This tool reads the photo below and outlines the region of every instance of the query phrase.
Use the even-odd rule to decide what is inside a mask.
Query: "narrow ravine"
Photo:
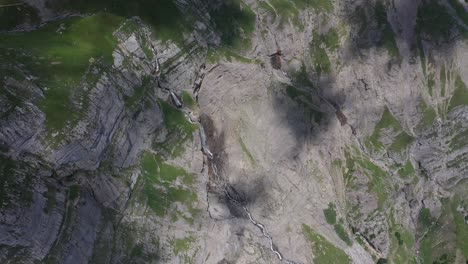
[[[270,252],[271,250],[277,258],[284,263],[291,264],[300,264],[298,263],[284,258],[282,254],[276,247],[273,240],[272,236],[268,232],[265,226],[261,223],[256,221],[252,215],[245,202],[242,198],[222,175],[221,175],[214,162],[209,162],[209,166],[210,166],[213,173],[216,177],[216,184],[223,192],[228,201],[238,206],[243,209],[244,213],[248,218],[250,222],[260,230],[262,234],[262,236],[268,240]],[[209,149],[207,142],[207,138],[203,126],[199,120],[195,122],[199,124],[200,138],[202,147],[201,149],[203,154],[209,161],[213,161],[214,155]],[[198,105],[198,100],[199,92],[205,73],[205,64],[202,64],[198,76],[194,83],[193,93],[196,99]],[[191,119],[189,115],[187,115],[189,122],[195,123]],[[188,112],[182,105],[182,110],[187,113]],[[235,195],[232,195],[232,191],[234,191]],[[231,192],[228,190],[232,190]]]
[[[157,86],[161,89],[167,91],[174,106],[184,112],[188,122],[198,125],[201,144],[201,151],[204,156],[209,162],[205,163],[209,166],[215,177],[214,181],[214,185],[222,191],[229,202],[241,208],[251,223],[261,231],[262,235],[268,242],[270,251],[283,263],[292,264],[298,264],[300,263],[284,258],[283,255],[275,245],[272,237],[265,226],[256,220],[248,208],[245,201],[242,198],[229,183],[220,173],[216,165],[213,161],[215,155],[210,150],[207,143],[207,137],[203,126],[199,118],[194,121],[191,110],[186,108],[183,101],[181,101],[179,96],[172,90],[161,86],[160,77],[161,69],[156,55],[157,53],[154,46],[150,45],[155,55],[155,63],[153,72]],[[206,71],[206,67],[204,62],[200,67],[193,85],[193,90],[192,92],[198,107],[199,107],[198,101],[199,93]],[[209,179],[210,182],[213,179]]]

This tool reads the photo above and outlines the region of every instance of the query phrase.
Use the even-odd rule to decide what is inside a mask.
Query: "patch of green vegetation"
[[[450,111],[459,106],[466,105],[468,105],[468,90],[465,83],[463,81],[459,75],[457,75],[455,82],[455,91],[451,99],[449,104],[448,111]]]
[[[443,211],[440,218],[436,219],[432,217],[429,209],[425,208],[421,209],[418,217],[418,221],[420,232],[423,236],[420,241],[419,248],[419,254],[420,258],[424,264],[443,263],[445,264],[454,263],[455,259],[455,248],[452,244],[452,240],[451,235],[446,232],[453,232],[446,226],[452,226],[453,222],[450,209],[450,206],[445,198],[442,202],[442,209]]]
[[[144,36],[142,36],[141,39],[141,44],[143,51],[148,59],[148,60],[152,61],[154,57],[153,51],[148,47],[149,44],[147,38]],[[138,32],[138,30],[136,30],[132,32]]]
[[[378,209],[381,210],[385,202],[386,202],[391,191],[390,187],[392,186],[389,182],[390,176],[382,169],[371,161],[357,149],[353,150],[360,153],[358,155],[354,155],[352,149],[351,151],[348,147],[345,151],[345,166],[343,169],[343,174],[346,186],[349,190],[354,188],[354,175],[356,172],[364,174],[369,180],[368,185],[368,190],[376,195],[378,199]]]
[[[124,95],[124,102],[126,107],[130,109],[131,109],[138,105],[138,103],[141,103],[142,101],[146,96],[150,90],[151,88],[151,79],[149,76],[145,76],[147,77],[144,77],[141,85],[135,89],[132,96],[128,96]]]
[[[48,184],[46,194],[45,192],[44,196],[46,199],[46,207],[44,208],[44,212],[47,214],[51,213],[55,206],[56,202],[56,188],[53,186]]]
[[[406,149],[408,145],[412,143],[414,139],[414,138],[409,135],[405,132],[401,132],[403,133],[398,134],[396,138],[394,139],[393,143],[389,146],[388,150],[390,150],[396,152],[400,152]]]
[[[426,229],[430,228],[434,220],[434,219],[431,215],[430,210],[427,208],[422,208],[419,213],[418,218],[418,222],[422,227],[422,228]]]
[[[198,201],[197,194],[189,189],[175,184],[177,178],[181,178],[182,182],[187,185],[191,185],[193,182],[193,175],[187,173],[184,169],[167,164],[158,156],[150,153],[145,153],[141,160],[141,171],[144,182],[143,191],[148,207],[152,209],[157,216],[165,216],[173,203],[179,202],[185,205],[189,212],[194,209],[193,205]]]
[[[251,165],[255,165],[256,163],[254,158],[246,146],[244,142],[240,136],[239,137],[239,142],[242,150],[247,157],[251,164]]]
[[[436,219],[430,215],[429,209],[421,209],[418,219],[418,229],[421,236],[420,240],[419,251],[420,258],[424,264],[443,263],[445,264],[463,262],[468,259],[468,243],[466,239],[468,235],[468,225],[465,223],[467,218],[466,213],[467,206],[466,201],[466,181],[452,189],[453,195],[451,198],[445,198],[441,199],[441,209],[440,216]]]
[[[345,183],[347,187],[352,184],[353,175],[356,171],[357,168],[355,160],[351,152],[347,148],[344,153],[345,157],[345,166],[343,169],[343,174],[345,182]]]
[[[294,82],[302,86],[314,87],[313,83],[310,80],[308,76],[307,70],[305,64],[302,62],[301,66],[299,70],[291,74]]]
[[[455,23],[455,22],[451,15],[447,12],[446,8],[442,5],[436,0],[426,0],[419,6],[418,11],[416,23],[416,29],[419,35],[423,34],[429,36],[433,40],[445,40],[449,38],[451,29]]]
[[[269,13],[272,18],[273,21],[276,21],[277,15],[275,9],[266,1],[260,1],[258,4],[261,9],[263,9]]]
[[[250,38],[255,29],[255,13],[245,4],[239,0],[228,0],[222,2],[222,4],[219,8],[211,10],[210,15],[216,26],[216,28],[221,34],[222,46],[233,48],[237,50],[245,50],[250,48],[251,43]]]
[[[137,0],[133,1],[121,0],[102,0],[98,1],[92,0],[82,0],[78,1],[72,0],[59,1],[61,2],[56,1],[51,5],[57,9],[63,9],[89,13],[94,13],[102,11],[109,12],[121,17],[130,18],[138,15],[144,22],[150,24],[155,33],[158,33],[154,35],[165,41],[172,40],[178,43],[183,43],[183,33],[187,30],[189,19],[184,19],[184,14],[181,13],[177,7],[174,1],[168,0],[160,0],[156,1],[150,0]]]
[[[18,202],[23,203],[29,205],[33,200],[32,186],[33,180],[32,176],[34,172],[31,171],[32,168],[26,164],[17,162],[7,157],[0,155],[0,209],[5,208],[11,205],[12,199],[18,199]]]
[[[406,178],[409,176],[415,175],[414,174],[415,171],[410,160],[407,160],[405,166],[398,170],[398,173],[401,177]]]
[[[193,134],[196,130],[198,128],[195,124],[191,124],[186,118],[183,112],[177,109],[168,103],[160,100],[160,105],[162,109],[164,116],[164,123],[168,133],[166,138],[163,143],[157,143],[156,146],[158,148],[165,151],[168,155],[172,157],[176,157],[182,154],[185,146],[185,142],[193,139]]]
[[[423,115],[422,119],[419,123],[417,127],[421,129],[424,128],[431,126],[434,122],[437,116],[437,115],[434,109],[426,104],[426,102],[422,99],[421,99],[418,106],[418,110],[423,113]]]
[[[406,149],[407,145],[412,142],[413,138],[403,131],[401,126],[399,122],[391,113],[386,106],[385,109],[380,120],[376,125],[373,133],[368,139],[366,143],[367,147],[372,147],[379,150],[385,149],[386,148],[380,140],[381,134],[384,129],[392,129],[397,135],[393,141],[390,145],[388,149],[389,150],[397,152],[401,152],[402,150]]]
[[[47,129],[58,131],[62,130],[69,121],[75,121],[85,110],[76,111],[70,102],[70,96],[79,92],[80,87],[79,83],[90,63],[91,58],[98,59],[102,65],[112,65],[112,52],[117,42],[112,35],[113,32],[121,22],[121,18],[108,14],[103,13],[84,18],[73,18],[63,21],[64,29],[60,29],[60,23],[53,23],[43,27],[36,31],[2,35],[0,42],[0,49],[4,55],[8,49],[8,58],[23,65],[28,71],[33,72],[38,78],[37,83],[45,89],[45,99],[39,103],[39,107],[45,112],[47,120]]]
[[[183,252],[187,252],[190,248],[191,244],[193,244],[196,240],[194,236],[186,236],[188,237],[178,239],[174,239],[170,241],[170,245],[172,246],[173,251],[175,255],[179,255],[179,253]]]
[[[196,108],[196,103],[192,97],[187,91],[183,91],[181,95],[182,99],[182,101],[184,104],[184,105],[193,110],[194,109]]]
[[[383,35],[378,44],[380,46],[385,48],[388,52],[391,58],[397,59],[401,59],[399,51],[395,38],[395,34],[390,24],[387,19],[387,12],[385,7],[383,1],[377,1],[375,7],[375,13],[378,24],[382,31]]]
[[[325,114],[323,112],[319,111],[319,108],[313,104],[311,97],[311,95],[307,93],[292,86],[287,86],[286,89],[286,93],[288,97],[295,101],[300,105],[304,107],[305,115],[307,117],[317,123],[320,123],[322,119],[323,119]]]
[[[209,49],[208,54],[208,61],[212,63],[218,62],[221,58],[225,57],[227,61],[231,62],[234,60],[242,63],[249,64],[259,64],[263,63],[259,60],[246,57],[245,57],[232,50],[232,48],[228,47],[220,47],[222,48],[213,49]]]
[[[15,165],[14,161],[8,158],[1,156],[0,157],[0,208],[4,208],[8,203],[9,202],[8,200],[9,186],[13,184],[9,182],[14,181]]]
[[[135,244],[130,253],[130,256],[132,259],[142,257],[144,253],[144,249],[142,244]]]
[[[71,187],[70,185],[69,192],[69,199],[70,201],[74,201],[75,199],[79,197],[80,191],[80,186],[78,185],[72,185]]]
[[[441,86],[441,90],[440,94],[443,98],[445,96],[446,82],[446,75],[445,66],[442,66],[440,70],[440,74],[439,77]]]
[[[451,140],[449,144],[449,148],[450,147],[452,151],[461,149],[467,145],[468,145],[468,129],[465,130],[461,132],[456,134]]]
[[[427,72],[426,57],[424,50],[424,47],[423,42],[420,36],[418,34],[417,39],[418,48],[419,54],[420,62],[422,69],[424,77],[425,76],[427,75],[426,72]]]
[[[314,263],[319,264],[340,264],[351,263],[351,260],[345,252],[335,246],[331,243],[324,237],[316,233],[312,228],[305,224],[302,225],[304,235],[311,245],[313,256]]]
[[[322,46],[323,40],[323,39],[320,35],[315,32],[313,34],[313,38],[310,44],[310,47],[311,55],[314,61],[314,68],[316,72],[319,76],[323,73],[328,75],[331,71],[331,63],[326,51]]]
[[[457,208],[462,208],[466,211],[468,206],[465,201],[460,195],[455,195],[451,204],[451,209],[453,216],[456,232],[455,230],[456,236],[456,243],[458,250],[459,248],[467,261],[468,259],[468,240],[466,239],[468,236],[468,224],[467,222],[468,216],[462,214]]]
[[[427,82],[428,92],[430,96],[433,96],[433,91],[435,86],[435,82],[434,75],[433,73],[429,73],[428,76]]]
[[[0,30],[11,30],[18,26],[23,24],[38,25],[41,21],[41,20],[35,9],[31,6],[23,1],[16,0],[8,1],[0,2]]]
[[[228,49],[225,49],[224,51],[224,55],[229,62],[232,62],[232,58],[233,59],[239,62],[247,64],[260,64],[261,62],[260,60],[254,59],[253,59],[239,55],[239,54]]]
[[[328,206],[328,208],[324,209],[323,212],[326,220],[328,224],[333,225],[336,223],[336,208],[335,204],[330,202]]]
[[[310,7],[311,7],[318,11],[322,11],[329,12],[333,11],[333,4],[332,0],[294,0],[294,1],[299,8]]]
[[[389,182],[388,184],[389,175],[383,170],[378,166],[373,163],[369,160],[363,157],[360,159],[356,159],[356,163],[362,168],[369,179],[368,187],[369,191],[370,191],[376,194],[378,198],[378,206],[379,210],[383,208],[384,203],[386,202],[389,195],[389,189],[388,191]]]
[[[339,36],[337,30],[334,28],[330,28],[326,34],[322,35],[320,35],[321,39],[321,42],[325,44],[327,48],[331,51],[336,51],[339,47]]]
[[[278,15],[279,15],[280,19],[279,25],[282,27],[287,23],[290,21],[295,25],[300,27],[304,27],[299,19],[299,10],[298,10],[293,2],[288,0],[270,0],[270,4],[271,4]]]
[[[403,226],[392,223],[390,227],[390,231],[393,235],[391,238],[391,246],[390,251],[388,257],[390,263],[409,264],[417,264],[416,260],[412,253],[415,242],[414,238],[411,232],[404,228]]]
[[[340,238],[342,240],[349,246],[352,246],[352,242],[349,237],[348,234],[345,229],[341,224],[335,224],[334,227],[334,229],[337,234]]]
[[[288,85],[286,88],[286,93],[291,99],[295,100],[300,97],[306,97],[304,98],[310,97],[310,94],[307,93],[292,86]]]

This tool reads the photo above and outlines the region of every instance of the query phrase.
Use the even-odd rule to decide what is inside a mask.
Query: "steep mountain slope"
[[[1,36],[0,41],[0,260],[4,263],[465,263],[468,259],[467,163],[468,159],[468,6],[463,0],[388,1],[276,0],[98,1],[12,1],[0,1]]]

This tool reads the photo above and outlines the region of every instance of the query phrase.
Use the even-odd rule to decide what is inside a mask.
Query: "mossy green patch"
[[[258,6],[268,12],[271,16],[274,22],[275,19],[276,21],[276,12],[274,8],[267,2],[269,1],[260,1],[258,4],[260,5]]]
[[[53,23],[34,31],[3,35],[0,41],[1,54],[7,54],[9,60],[22,64],[26,71],[31,72],[38,77],[37,84],[45,88],[45,99],[39,103],[39,107],[45,112],[47,120],[46,124],[48,129],[58,131],[62,130],[69,121],[75,121],[87,109],[75,109],[70,102],[71,95],[79,93],[81,88],[79,84],[90,63],[89,59],[94,58],[104,65],[112,65],[112,52],[117,43],[112,34],[121,22],[121,18],[104,13],[84,18],[72,18],[60,23]]]
[[[55,206],[56,202],[56,190],[55,186],[49,185],[47,186],[47,190],[44,195],[44,196],[46,199],[46,207],[44,208],[44,212],[47,214],[51,213]]]
[[[343,173],[345,180],[346,188],[350,189],[354,189],[354,173],[363,173],[368,179],[368,190],[376,195],[378,199],[378,208],[379,210],[383,209],[383,206],[391,192],[391,185],[389,181],[390,177],[384,170],[375,164],[371,161],[364,155],[354,155],[350,149],[345,150],[346,166]]]
[[[141,104],[143,100],[151,89],[152,88],[151,84],[151,80],[150,77],[144,77],[141,85],[135,88],[132,95],[128,96],[124,95],[124,102],[126,107],[130,109],[135,108],[140,102]]]
[[[401,59],[398,47],[395,38],[395,34],[390,24],[387,19],[387,12],[383,2],[381,1],[377,1],[375,7],[375,13],[378,24],[382,31],[382,36],[378,44],[379,45],[387,50],[391,58],[397,59]]]
[[[310,80],[308,74],[307,69],[303,61],[300,68],[298,71],[292,73],[292,78],[294,82],[301,86],[306,86],[310,88],[313,88],[314,86],[312,82]]]
[[[172,40],[180,44],[183,42],[183,33],[187,30],[190,19],[184,19],[184,15],[179,10],[175,2],[170,0],[160,0],[156,1],[150,0],[137,0],[133,1],[121,0],[102,0],[98,1],[92,0],[82,0],[78,1],[72,0],[67,0],[63,1],[55,1],[52,5],[53,8],[70,10],[89,13],[94,13],[104,11],[115,14],[115,15],[127,18],[138,16],[146,23],[150,24],[156,34],[155,35],[163,40]]]
[[[188,237],[178,239],[174,239],[170,241],[173,251],[175,255],[179,255],[182,252],[186,252],[191,249],[190,248],[190,247],[196,240],[194,236],[186,236]]]
[[[33,181],[32,176],[35,170],[34,170],[27,164],[20,162],[15,161],[7,157],[0,155],[0,209],[2,209],[12,205],[12,201],[14,200],[18,202],[27,206],[32,203],[33,199],[32,187]],[[18,203],[13,203],[16,205]]]
[[[279,23],[280,27],[282,27],[287,23],[290,21],[295,25],[300,27],[304,27],[299,19],[299,11],[296,7],[294,3],[294,2],[287,0],[269,0],[271,4],[280,18],[280,22]]]
[[[421,228],[427,229],[431,227],[432,223],[434,220],[430,212],[430,209],[426,208],[422,208],[419,213],[418,218],[418,223],[423,227]]]
[[[325,114],[319,110],[319,107],[315,106],[313,102],[311,96],[311,94],[307,93],[292,86],[287,86],[286,89],[286,95],[296,102],[301,106],[302,106],[305,112],[305,116],[317,123],[320,123],[322,119],[323,119]]]
[[[211,10],[210,15],[216,26],[217,31],[221,33],[222,46],[224,46],[238,50],[245,50],[250,48],[251,43],[250,38],[255,29],[255,13],[245,4],[239,0],[228,0],[222,2],[221,7]]]
[[[408,230],[401,225],[394,223],[392,218],[390,225],[390,230],[389,230],[391,237],[390,236],[391,244],[390,251],[388,255],[388,259],[390,263],[409,264],[417,264],[416,260],[413,254],[415,241],[413,234]]]
[[[434,218],[431,214],[429,209],[425,208],[421,209],[418,218],[418,231],[422,236],[419,240],[419,257],[422,263],[426,264],[441,263],[447,264],[451,263],[455,263],[456,249],[456,240],[458,235],[453,218],[449,199],[442,199],[442,213],[438,219]]]
[[[192,124],[188,121],[183,112],[177,109],[168,103],[161,100],[160,105],[163,111],[165,128],[167,129],[167,136],[164,142],[156,144],[156,147],[164,151],[168,155],[172,157],[176,157],[182,154],[184,150],[185,146],[185,142],[193,139],[193,134],[198,127],[194,124]]]
[[[462,131],[454,131],[456,134],[454,136],[450,141],[449,146],[452,151],[461,149],[468,145],[468,129],[466,129]]]
[[[9,202],[8,200],[9,186],[13,184],[9,182],[14,181],[15,165],[14,161],[8,158],[1,156],[0,157],[0,161],[1,159],[0,166],[0,208],[3,208]]]
[[[187,91],[183,91],[181,96],[182,98],[182,100],[185,106],[193,110],[194,109],[196,108],[196,103],[192,97]]]
[[[388,150],[396,152],[401,152],[406,149],[408,145],[409,145],[413,142],[414,138],[406,133],[407,132],[400,132],[394,140],[392,144],[389,146]]]
[[[435,83],[434,74],[430,72],[427,77],[427,82],[428,92],[430,96],[433,96],[433,92],[435,87]]]
[[[342,264],[351,263],[351,260],[345,252],[335,246],[331,243],[324,237],[315,232],[312,228],[305,224],[304,223],[302,227],[304,235],[307,240],[311,245],[313,255],[313,259],[314,263],[319,264]]]
[[[367,147],[376,148],[374,149],[380,150],[384,149],[388,146],[388,150],[398,152],[405,150],[408,145],[413,141],[412,137],[402,130],[402,128],[399,122],[391,113],[386,106],[380,120],[375,126],[373,134],[368,138],[366,143]],[[393,140],[391,144],[386,146],[381,142],[382,131],[387,129],[391,129],[396,136]]]
[[[248,159],[251,164],[251,165],[255,165],[256,164],[255,160],[253,156],[248,149],[241,137],[239,135],[239,142],[242,150]]]
[[[468,202],[465,197],[456,194],[450,204],[451,211],[453,216],[455,226],[456,240],[456,245],[458,249],[460,249],[466,260],[468,260],[468,239],[467,241],[468,233],[468,216],[466,213],[468,209]]]
[[[417,128],[422,129],[432,126],[437,116],[436,112],[435,111],[432,107],[428,106],[426,102],[422,99],[419,102],[418,106],[418,110],[423,114],[422,118],[417,127]]]
[[[448,12],[445,7],[441,5],[438,1],[434,0],[429,0],[421,2],[423,3],[418,7],[418,11],[416,23],[417,23],[416,28],[418,34],[423,34],[422,38],[427,38],[428,35],[432,40],[440,41],[441,40],[446,40],[449,38],[451,29],[455,23],[454,19]]]
[[[144,197],[148,206],[157,216],[165,216],[171,208],[172,204],[176,202],[182,203],[190,213],[194,210],[194,205],[197,201],[197,193],[180,184],[189,185],[193,184],[193,175],[188,173],[182,168],[166,164],[159,156],[145,152],[141,160],[141,165],[142,177],[144,182],[143,189]],[[179,184],[176,180],[180,178],[181,182]]]
[[[321,35],[320,34],[321,40],[321,42],[324,43],[327,48],[331,51],[336,51],[339,47],[339,36],[337,30],[334,28],[330,28],[325,34]]]
[[[463,81],[459,75],[458,74],[455,80],[455,91],[451,99],[449,104],[448,111],[450,111],[459,106],[466,105],[468,105],[468,90],[465,83]]]
[[[298,7],[302,8],[306,7],[310,7],[316,10],[317,11],[329,12],[333,11],[333,1],[331,0],[294,0],[294,1]]]
[[[328,224],[334,225],[336,222],[336,208],[335,204],[330,202],[328,206],[328,208],[324,209],[323,212],[326,220]]]
[[[345,229],[340,223],[334,225],[334,229],[338,236],[342,240],[349,246],[353,245],[352,244],[352,242],[348,235],[347,231]]]
[[[439,78],[440,80],[441,90],[440,94],[443,98],[445,96],[446,82],[446,73],[445,66],[442,66],[440,70]]]
[[[402,168],[398,170],[398,173],[401,177],[406,178],[413,175],[415,171],[413,166],[409,159],[406,163]]]
[[[208,56],[208,60],[212,63],[214,63],[218,61],[222,58],[224,57],[229,62],[237,61],[242,63],[249,64],[259,64],[263,63],[260,60],[256,59],[249,58],[241,55],[237,52],[235,52],[233,48],[227,47],[219,47],[221,48],[213,49],[209,49]]]
[[[322,45],[323,43],[323,39],[320,35],[315,32],[313,34],[313,38],[310,44],[310,49],[312,58],[314,62],[314,67],[315,71],[319,76],[322,74],[329,74],[331,71],[331,63],[326,50],[325,49]]]
[[[382,169],[378,166],[373,163],[367,159],[363,158],[361,159],[357,159],[357,163],[364,169],[364,173],[368,176],[369,180],[368,186],[368,190],[376,194],[378,198],[378,205],[379,209],[382,209],[385,202],[386,202],[390,192],[388,186],[389,188],[389,175]]]
[[[70,201],[74,201],[75,199],[79,197],[80,191],[80,186],[78,185],[73,185],[69,187],[69,194],[68,196]]]

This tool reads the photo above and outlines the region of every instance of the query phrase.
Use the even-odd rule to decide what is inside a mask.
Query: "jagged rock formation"
[[[113,1],[42,1],[10,2],[0,7],[1,20],[0,59],[0,260],[5,263],[386,263],[464,263],[468,260],[467,231],[468,87],[467,3],[458,0],[390,1],[302,1],[298,0],[242,1]]]

